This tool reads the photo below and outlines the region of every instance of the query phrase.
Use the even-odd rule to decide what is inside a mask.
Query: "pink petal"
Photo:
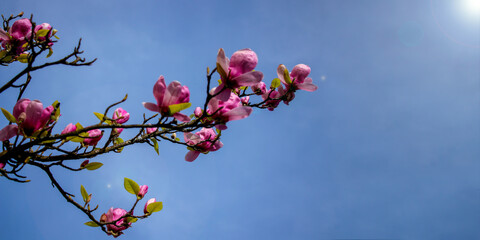
[[[145,108],[151,111],[158,112],[160,112],[160,110],[158,106],[158,105],[155,104],[150,102],[144,102],[142,103]]]
[[[217,55],[217,62],[220,66],[225,72],[227,75],[228,73],[228,69],[229,61],[225,54],[224,50],[221,48],[220,48]]]
[[[228,129],[228,127],[224,124],[216,124],[215,127],[216,128],[219,130],[223,130],[221,131]]]
[[[5,31],[1,28],[0,29],[0,42],[4,40],[9,40],[9,37]]]
[[[222,101],[226,101],[230,98],[231,92],[231,90],[227,88],[223,87],[226,86],[222,83],[221,85],[217,87],[212,89],[214,91],[210,94],[213,95],[217,94],[220,90],[223,90],[219,94],[212,99],[212,100],[214,99]],[[214,106],[210,107],[212,111],[215,111],[219,108],[217,107]],[[215,102],[215,101],[211,104],[218,105],[218,101]],[[210,106],[210,103],[209,104]]]
[[[180,82],[176,81],[174,81],[169,84],[165,93],[164,99],[162,105],[159,106],[168,106],[174,104],[180,103],[189,102],[189,94],[190,96],[189,90],[187,86],[182,86]]]
[[[283,84],[287,85],[287,83],[284,77],[284,72],[286,68],[285,65],[282,64],[278,66],[277,71],[277,75],[280,80]]]
[[[164,98],[166,87],[164,76],[161,75],[155,84],[153,89],[153,93],[158,105],[158,106],[162,106]],[[157,111],[158,113],[158,110],[151,110],[153,111]]]
[[[32,100],[28,105],[25,112],[26,114],[26,118],[23,124],[25,129],[26,128],[33,131],[34,131],[38,130],[41,126],[42,122],[42,116],[44,113],[43,105],[40,101],[36,100]]]
[[[185,160],[189,162],[193,162],[199,155],[201,153],[198,151],[189,151],[185,156]]]
[[[248,72],[241,75],[232,79],[233,84],[232,84],[234,88],[240,87],[243,86],[252,86],[260,82],[263,78],[263,73],[258,71],[251,71],[253,72]]]
[[[249,116],[253,110],[251,107],[245,106],[240,106],[242,107],[238,107],[224,114],[223,116],[228,118],[229,121],[235,120],[239,120],[245,118]]]
[[[13,115],[17,120],[18,121],[21,113],[25,112],[27,107],[30,102],[30,100],[28,99],[20,99],[15,105],[13,111]]]
[[[311,78],[306,78],[303,83],[300,84],[296,84],[296,87],[299,89],[311,92],[316,91],[318,88],[318,86],[314,85]]]
[[[18,135],[18,126],[13,124],[9,125],[8,125],[1,130],[0,131],[0,141],[5,141],[17,135]]]
[[[188,116],[181,113],[176,113],[172,116],[176,119],[182,122],[189,122],[191,120],[189,116],[188,118]]]

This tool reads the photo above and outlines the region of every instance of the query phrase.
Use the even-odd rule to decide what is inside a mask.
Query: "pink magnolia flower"
[[[32,32],[32,24],[29,19],[25,18],[18,20],[14,22],[9,31],[9,32],[13,39],[20,41],[24,41],[28,40],[31,36]]]
[[[201,153],[207,153],[211,151],[216,151],[222,147],[223,147],[223,143],[218,140],[213,143],[216,137],[216,133],[213,129],[209,128],[202,128],[200,131],[194,134],[189,132],[184,133],[184,139],[186,143],[190,146],[194,146],[196,150],[191,150],[186,154],[185,159],[186,161],[191,162],[195,160],[199,155]]]
[[[154,198],[150,198],[152,199],[149,199],[146,203],[144,207],[144,214],[147,214],[148,213],[147,209],[148,205],[150,205],[152,203],[156,202],[156,199]]]
[[[0,168],[4,168],[5,167],[5,163],[0,162]]]
[[[251,87],[253,92],[257,95],[261,95],[263,94],[267,91],[266,88],[266,84],[264,82],[260,82],[256,84]]]
[[[218,124],[215,126],[221,130],[225,130],[227,128],[225,125],[228,121],[239,120],[245,118],[249,116],[253,110],[251,107],[245,106],[242,105],[241,100],[236,94],[231,94],[227,101],[222,101],[217,98],[213,98],[209,101],[208,105],[209,109],[213,115],[212,118],[216,121],[214,122]]]
[[[311,71],[310,67],[304,64],[297,64],[289,74],[290,80],[291,78],[291,83],[288,83],[285,78],[285,72],[288,71],[285,66],[286,65],[281,64],[277,69],[277,73],[278,77],[282,83],[286,86],[287,90],[291,87],[293,87],[294,91],[298,89],[312,92],[318,89],[318,87],[312,83],[314,81],[308,77]]]
[[[102,137],[104,132],[99,129],[92,129],[87,132],[88,134],[88,138],[85,138],[83,141],[84,145],[89,146],[95,146]]]
[[[130,116],[130,114],[128,112],[121,108],[118,108],[114,111],[112,119],[115,120],[116,123],[122,124],[128,121]]]
[[[46,23],[43,23],[39,25],[36,25],[34,29],[34,33],[37,34],[39,30],[46,29],[49,31],[47,35],[43,37],[38,37],[38,40],[41,41],[45,41],[49,39],[52,35],[52,28],[50,24]],[[49,46],[53,45],[53,43],[49,43]]]
[[[158,112],[164,116],[170,116],[169,110],[169,106],[174,104],[187,103],[189,102],[190,93],[187,86],[182,86],[179,81],[174,81],[170,83],[167,87],[163,76],[160,76],[153,88],[153,93],[156,100],[157,104],[149,102],[143,102],[144,107],[151,111]],[[178,113],[173,114],[173,117],[180,121],[185,122],[191,121],[189,117],[181,113],[177,112]]]
[[[253,71],[257,64],[258,60],[256,53],[250,49],[243,49],[235,52],[232,56],[230,60],[226,57],[223,49],[220,48],[217,57],[217,65],[218,71],[221,76],[222,83],[213,91],[213,94],[220,94],[216,97],[223,101],[227,101],[231,93],[231,89],[235,89],[242,86],[251,86],[256,84],[263,79],[263,73],[257,71]]]
[[[127,214],[127,211],[123,209],[119,208],[115,208],[111,207],[105,215],[105,222],[114,222],[115,220],[115,224],[107,224],[107,230],[112,233],[108,233],[106,234],[111,235],[113,234],[114,237],[117,237],[124,233],[122,231],[128,228],[131,224],[132,223],[127,223],[126,218],[121,218]]]
[[[32,24],[29,19],[25,18],[24,19],[20,19],[14,22],[10,28],[8,33],[3,30],[0,30],[0,42],[2,43],[2,47],[6,49],[9,45],[13,50],[14,54],[18,55],[22,53],[25,49],[23,46],[30,38],[32,34]]]
[[[27,136],[32,136],[34,132],[35,132],[43,128],[49,123],[51,114],[54,110],[53,106],[49,106],[44,109],[43,105],[40,101],[36,100],[31,101],[28,99],[20,99],[15,105],[13,111],[13,115],[17,121],[17,125],[12,124],[7,126],[0,131],[0,141],[4,141],[9,139],[14,136],[18,135],[20,133],[24,134]]]
[[[77,126],[71,123],[67,125],[61,133],[61,134],[65,134],[76,131],[77,130]]]
[[[139,190],[138,196],[141,198],[143,198],[148,191],[148,186],[146,185],[141,185],[140,188],[140,192]]]
[[[242,97],[241,100],[242,104],[247,105],[248,105],[250,97],[248,96],[244,97]]]

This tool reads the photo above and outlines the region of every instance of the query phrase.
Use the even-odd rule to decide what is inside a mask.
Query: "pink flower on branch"
[[[148,214],[149,213],[147,209],[148,205],[150,205],[152,203],[156,202],[156,198],[152,198],[150,199],[149,199],[146,203],[144,207],[144,214]]]
[[[240,98],[235,94],[231,94],[227,101],[222,101],[217,98],[213,98],[209,101],[208,106],[209,110],[213,115],[212,117],[215,121],[217,129],[218,127],[221,131],[227,129],[225,123],[234,120],[239,120],[245,118],[249,116],[253,110],[252,108],[247,106],[243,106]]]
[[[207,153],[211,151],[216,151],[222,147],[223,147],[223,143],[216,138],[217,136],[214,130],[210,128],[202,128],[200,131],[194,134],[189,132],[184,133],[184,139],[187,145],[194,147],[194,150],[191,150],[186,154],[185,159],[186,161],[191,162],[195,160],[199,155],[201,153]]]
[[[153,91],[154,96],[157,102],[157,104],[149,102],[143,102],[144,107],[151,111],[158,112],[163,116],[172,116],[179,121],[186,122],[190,121],[189,117],[179,112],[172,112],[173,106],[178,106],[178,109],[183,109],[187,108],[191,105],[189,102],[190,93],[187,86],[182,86],[179,81],[174,81],[170,83],[167,87],[163,76],[160,76],[154,86]]]
[[[95,146],[101,139],[103,135],[103,131],[102,131],[99,129],[93,129],[86,132],[88,133],[88,137],[85,137],[83,141],[84,145],[89,146]]]
[[[243,49],[235,52],[232,56],[230,60],[226,57],[223,49],[221,48],[218,53],[217,58],[217,72],[220,74],[222,83],[212,92],[219,95],[216,97],[223,101],[227,101],[230,96],[232,90],[244,86],[252,86],[263,80],[263,73],[258,71],[253,71],[257,64],[258,60],[256,53],[250,49]]]
[[[61,133],[61,134],[65,134],[76,131],[77,130],[77,126],[71,123],[67,125]]]
[[[128,121],[130,116],[130,114],[125,110],[121,108],[117,108],[114,112],[112,118],[116,123],[121,124],[122,124]]]
[[[312,92],[319,88],[313,84],[313,80],[307,76],[311,73],[310,67],[304,64],[300,64],[296,65],[290,74],[285,66],[286,65],[281,64],[277,69],[277,73],[278,77],[282,83],[286,86],[287,90],[291,87],[293,87],[294,91],[298,89],[307,91]]]
[[[42,129],[50,122],[50,118],[52,113],[54,109],[52,105],[44,109],[43,105],[40,101],[36,100],[31,101],[28,99],[21,99],[15,104],[13,111],[13,116],[16,120],[18,126],[14,125],[7,125],[4,129],[0,130],[0,141],[5,141],[18,134],[21,133],[27,136],[31,136],[37,131]]]
[[[107,227],[108,235],[113,235],[115,238],[119,236],[124,233],[122,231],[128,228],[131,224],[132,223],[127,223],[126,218],[121,218],[127,214],[127,211],[123,209],[119,208],[115,208],[115,210],[113,207],[109,209],[104,218],[105,222],[114,222],[114,224],[107,224]]]
[[[140,185],[140,189],[138,195],[138,196],[140,199],[143,198],[148,191],[148,186],[146,185],[142,185],[141,187]]]

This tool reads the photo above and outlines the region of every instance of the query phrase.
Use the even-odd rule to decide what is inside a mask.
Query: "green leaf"
[[[121,138],[116,138],[115,141],[116,144],[120,144],[124,142],[125,141]],[[118,149],[115,151],[119,153],[123,151],[124,147],[122,147]]]
[[[79,123],[75,124],[75,125],[77,128],[78,129],[76,130],[83,129],[83,126]]]
[[[27,54],[20,54],[17,58],[18,61],[22,63],[28,63],[28,61],[29,55]]]
[[[99,113],[95,112],[94,113],[94,114],[103,124],[104,120],[104,114]]]
[[[287,68],[285,68],[284,71],[284,78],[287,83],[287,84],[291,84],[292,82],[290,76],[290,74]]]
[[[3,113],[7,120],[11,122],[16,123],[16,120],[14,116],[8,111],[3,108],[1,108],[2,113]]]
[[[53,54],[53,50],[50,48],[49,47],[49,52],[46,57],[47,58],[48,58]]]
[[[133,223],[137,222],[138,219],[134,217],[127,217],[126,220],[128,223]]]
[[[93,221],[88,221],[90,222],[83,223],[86,225],[92,227],[99,227],[99,225]]]
[[[158,212],[159,211],[163,209],[163,203],[161,202],[152,202],[154,203],[150,203],[147,207],[147,211],[150,213]]]
[[[190,103],[178,103],[180,104],[175,104],[168,106],[169,110],[169,115],[172,115],[185,109],[189,108],[192,104]]]
[[[89,163],[84,167],[88,170],[95,170],[103,166],[103,164],[99,162],[93,162]]]
[[[88,198],[88,194],[83,185],[81,185],[81,189],[80,189],[82,197],[85,203],[86,201],[87,203]]]
[[[159,146],[157,140],[154,138],[149,139],[153,142],[155,151],[157,152],[157,155],[159,155]]]
[[[124,178],[124,187],[127,192],[132,193],[130,194],[138,195],[140,188],[138,184],[134,181],[128,178]]]
[[[42,29],[38,31],[37,31],[36,35],[38,36],[36,37],[45,37],[48,33],[50,30],[48,29]]]
[[[273,89],[278,88],[280,86],[281,82],[279,78],[275,78],[274,80],[273,78],[270,88]]]
[[[175,141],[180,142],[180,140],[177,136],[177,138],[175,138]]]
[[[84,141],[84,138],[78,137],[67,137],[66,140],[69,141],[81,143]]]

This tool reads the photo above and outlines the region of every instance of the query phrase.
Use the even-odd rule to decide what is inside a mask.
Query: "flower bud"
[[[247,96],[246,97],[242,97],[241,100],[241,101],[244,105],[248,105],[249,101],[249,98],[251,97]]]
[[[202,108],[198,107],[196,107],[194,111],[194,113],[195,117],[199,118],[199,116],[200,118],[203,112]]]
[[[147,134],[150,134],[158,130],[156,129],[158,128],[153,127],[155,128],[147,128],[146,130]]]
[[[1,163],[0,161],[0,168],[4,168],[5,164],[6,163]]]
[[[156,199],[154,198],[152,198],[148,200],[145,205],[144,209],[144,213],[147,214],[148,214],[147,208],[149,204],[156,202]]]
[[[138,196],[141,200],[143,198],[148,191],[148,186],[146,185],[142,185],[141,187],[140,185],[140,190],[138,194]]]
[[[80,166],[82,168],[84,168],[89,162],[89,160],[86,160],[82,162]]]
[[[114,112],[112,119],[115,120],[116,123],[122,124],[128,121],[130,116],[130,114],[128,112],[121,108],[117,108]]]
[[[75,125],[71,123],[70,124],[69,123],[61,133],[62,134],[64,134],[76,131],[77,128],[76,125]]]
[[[266,84],[264,82],[260,82],[252,86],[252,91],[257,95],[262,95],[266,93]]]
[[[84,144],[88,146],[92,146],[96,145],[101,138],[102,138],[103,134],[103,133],[101,130],[97,129],[93,129],[88,131],[88,138],[85,138],[83,142]]]

